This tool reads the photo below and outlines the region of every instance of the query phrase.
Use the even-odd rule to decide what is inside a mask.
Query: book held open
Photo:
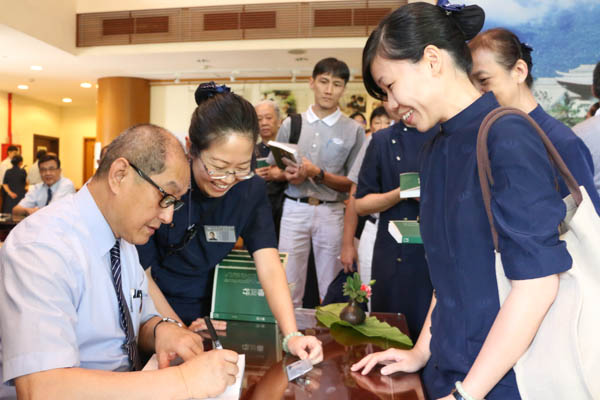
[[[286,166],[282,160],[284,157],[295,163],[298,163],[298,158],[297,145],[295,144],[286,143],[274,141],[269,141],[267,144],[269,147],[277,165],[282,170],[286,168]]]

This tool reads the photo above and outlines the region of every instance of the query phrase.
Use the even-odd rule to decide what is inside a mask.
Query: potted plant
[[[372,280],[367,284],[362,283],[360,276],[356,271],[352,276],[348,276],[346,283],[343,286],[343,295],[348,296],[349,300],[348,304],[340,313],[340,319],[348,322],[353,325],[357,325],[363,323],[365,319],[365,313],[358,303],[366,303],[371,296],[372,291],[371,286],[376,282]]]

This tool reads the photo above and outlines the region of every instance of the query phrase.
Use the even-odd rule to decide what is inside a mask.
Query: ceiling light
[[[36,71],[40,71],[44,68],[41,67],[43,66],[33,65],[29,68],[32,70]]]
[[[67,97],[66,97],[61,100],[65,103],[71,103],[72,101],[72,99]]]
[[[17,86],[18,88],[19,89],[24,90],[28,90],[29,88],[29,86],[27,85],[22,84]]]
[[[88,82],[84,82],[79,85],[83,88],[91,88],[92,86],[92,84]]]

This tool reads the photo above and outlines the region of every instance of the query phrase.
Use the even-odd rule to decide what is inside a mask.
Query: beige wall
[[[195,108],[194,93],[197,85],[156,85],[151,87],[150,102],[150,122],[165,127],[177,135],[180,139],[184,139],[187,133],[192,112]],[[261,100],[263,92],[275,90],[291,90],[295,97],[298,111],[303,113],[313,102],[314,96],[307,82],[294,83],[236,83],[228,84],[235,93],[241,95],[253,104]],[[346,93],[366,93],[362,82],[349,82],[346,89]],[[375,100],[367,96],[367,115],[372,108],[372,104]]]
[[[95,137],[96,123],[95,107],[73,107],[67,106],[59,107],[22,96],[13,94],[12,109],[12,121],[13,143],[22,145],[24,164],[29,167],[33,162],[33,135],[36,134],[60,138],[59,147],[59,157],[61,161],[64,176],[72,180],[76,187],[82,186],[83,164],[83,137]],[[2,143],[8,143],[7,128],[7,93],[0,92],[0,137]]]

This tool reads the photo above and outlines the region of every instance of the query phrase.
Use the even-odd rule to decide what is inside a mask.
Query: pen
[[[219,340],[215,330],[212,324],[209,316],[205,316],[204,319],[206,323],[208,329],[215,349],[217,349],[222,350],[223,348]]]

